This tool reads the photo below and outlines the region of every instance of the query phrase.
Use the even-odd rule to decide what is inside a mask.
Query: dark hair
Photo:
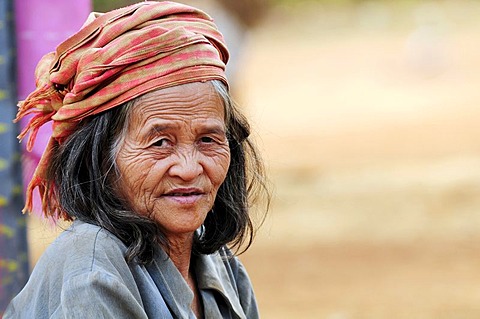
[[[154,221],[130,211],[119,197],[115,185],[119,177],[115,159],[119,145],[122,141],[131,111],[135,104],[134,100],[89,118],[81,122],[75,132],[54,150],[52,161],[48,164],[47,178],[53,182],[54,192],[62,210],[73,219],[77,219],[105,228],[123,241],[127,246],[126,260],[130,261],[135,260],[140,263],[148,263],[153,259],[154,246],[159,244],[168,250],[168,242]],[[224,183],[219,188],[212,211],[208,213],[202,228],[201,234],[195,238],[193,249],[194,253],[211,254],[227,244],[238,249],[244,246],[243,252],[251,245],[255,233],[255,229],[248,210],[260,193],[265,194],[269,202],[269,194],[266,186],[263,164],[255,147],[249,138],[250,128],[246,119],[235,106],[224,84],[219,81],[211,81],[212,85],[223,101],[226,115],[227,134],[231,155],[230,166]]]

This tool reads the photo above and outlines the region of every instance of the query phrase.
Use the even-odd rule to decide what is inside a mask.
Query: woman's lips
[[[195,203],[205,194],[202,190],[194,188],[187,188],[183,189],[175,189],[168,192],[163,195],[163,197],[167,199],[183,205],[190,205]]]

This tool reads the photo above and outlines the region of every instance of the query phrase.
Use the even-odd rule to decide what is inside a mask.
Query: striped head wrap
[[[78,123],[85,118],[105,111],[153,90],[199,81],[220,80],[228,85],[225,75],[225,65],[228,59],[228,52],[222,36],[210,17],[198,9],[172,2],[145,1],[103,14],[92,13],[79,31],[58,46],[55,52],[48,53],[40,60],[35,71],[36,89],[25,100],[20,102],[16,122],[28,114],[33,115],[25,128],[19,135],[20,140],[30,132],[26,149],[31,152],[38,130],[44,124],[52,120],[52,136],[28,186],[24,211],[32,212],[33,206],[32,195],[35,188],[39,189],[44,214],[48,217],[70,219],[62,211],[52,193],[54,188],[46,178],[46,169],[55,146],[62,143],[75,129]],[[47,211],[47,207],[53,207],[54,211]]]

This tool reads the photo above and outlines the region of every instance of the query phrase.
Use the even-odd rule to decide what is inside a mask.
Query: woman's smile
[[[207,215],[213,207],[217,193],[227,174],[230,163],[230,151],[226,132],[223,103],[211,84],[197,82],[151,92],[141,97],[133,107],[131,119],[127,127],[127,133],[118,155],[117,162],[120,172],[120,191],[129,207],[137,213],[153,219],[165,233],[174,236],[193,232],[202,225]]]

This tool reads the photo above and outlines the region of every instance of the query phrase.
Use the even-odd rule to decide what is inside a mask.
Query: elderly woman
[[[21,103],[17,120],[28,114],[34,114],[21,138],[30,132],[27,148],[32,148],[37,130],[46,122],[52,121],[53,131],[51,139],[28,188],[25,211],[32,211],[32,191],[38,187],[45,216],[73,221],[71,227],[60,235],[39,260],[26,286],[7,308],[5,318],[258,318],[258,311],[252,287],[244,267],[228,248],[251,244],[254,231],[249,215],[250,195],[258,190],[265,190],[261,163],[249,138],[249,125],[231,101],[224,72],[228,54],[222,37],[209,16],[194,8],[170,2],[143,2],[104,14],[92,14],[79,32],[59,45],[55,53],[47,54],[39,63],[36,71],[37,89]]]

